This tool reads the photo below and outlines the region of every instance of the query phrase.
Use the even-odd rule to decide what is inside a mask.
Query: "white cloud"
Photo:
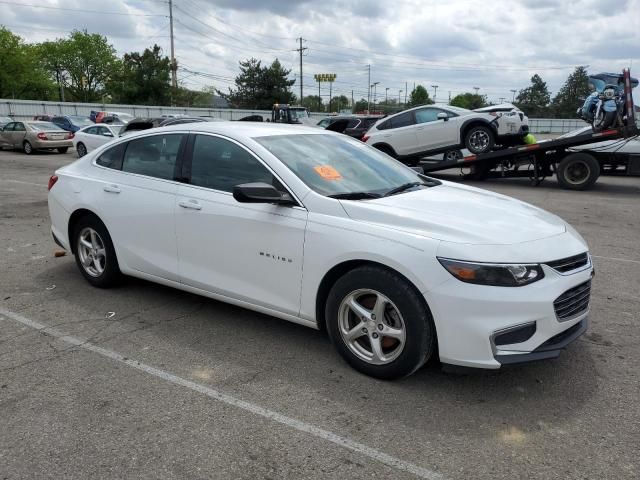
[[[511,98],[510,89],[526,87],[532,74],[539,73],[555,93],[575,65],[590,65],[590,71],[616,71],[632,62],[640,69],[640,0],[581,0],[570,2],[558,0],[495,0],[480,3],[474,0],[399,0],[384,2],[376,0],[324,1],[298,0],[174,0],[176,54],[179,64],[196,71],[216,74],[217,80],[192,75],[184,81],[191,87],[213,84],[224,91],[238,72],[238,61],[254,56],[269,64],[276,56],[296,77],[298,73],[297,36],[305,38],[304,76],[305,94],[317,94],[317,85],[313,80],[313,73],[336,73],[338,77],[333,89],[335,94],[366,96],[368,84],[367,64],[371,64],[372,81],[378,81],[378,98],[389,88],[389,94],[397,98],[398,90],[417,82],[429,87],[437,83],[439,100],[477,87],[492,99]],[[169,53],[167,3],[156,0],[42,0],[38,5],[74,9],[74,11],[2,5],[2,22],[31,42],[59,37],[76,28],[105,34],[120,52],[142,50],[156,42]],[[89,10],[135,14],[131,16],[81,12],[77,10]],[[16,0],[16,4],[37,2]]]

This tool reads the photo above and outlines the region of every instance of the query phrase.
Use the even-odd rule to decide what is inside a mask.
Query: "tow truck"
[[[610,165],[609,156],[595,155],[584,149],[573,150],[577,147],[612,140],[628,141],[639,136],[640,132],[636,122],[632,92],[630,71],[626,68],[623,72],[625,99],[626,121],[624,126],[599,132],[587,132],[583,134],[498,150],[476,155],[469,155],[458,159],[446,160],[431,164],[421,164],[422,170],[426,173],[430,173],[455,168],[468,171],[465,177],[473,179],[527,177],[537,186],[546,178],[555,174],[561,187],[574,190],[587,190],[595,184],[602,170],[613,167],[618,174],[640,176],[640,155],[629,155],[622,159],[617,159],[615,165]]]
[[[271,122],[275,123],[298,124],[303,124],[308,125],[311,123],[308,111],[305,107],[299,106],[294,106],[287,104],[274,104],[272,108],[271,117]]]

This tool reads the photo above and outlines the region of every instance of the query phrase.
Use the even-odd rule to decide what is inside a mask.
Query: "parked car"
[[[54,116],[51,120],[51,122],[57,125],[64,130],[72,132],[76,132],[82,128],[94,124],[88,117],[71,115],[69,116]]]
[[[33,118],[34,121],[43,121],[50,122],[54,116],[55,115],[49,114],[37,114],[39,115],[35,115]]]
[[[588,247],[580,235],[560,218],[521,201],[468,186],[428,178],[353,138],[315,128],[245,122],[198,123],[147,130],[117,140],[56,171],[49,181],[49,205],[54,241],[74,254],[79,271],[92,286],[107,287],[117,284],[123,273],[238,305],[314,328],[326,329],[337,350],[355,368],[374,377],[395,378],[409,375],[436,354],[446,364],[495,369],[508,365],[555,357],[587,328],[592,268]]]
[[[333,121],[325,128],[330,131],[334,131],[339,133],[343,133],[352,137],[360,140],[369,129],[382,117],[378,115],[374,116],[352,116],[334,117]]]
[[[3,127],[9,123],[13,122],[13,120],[11,117],[5,116],[0,116],[0,129],[5,128]]]
[[[92,116],[96,119],[94,119],[95,123],[99,123],[116,124],[124,125],[135,118],[131,115],[126,113],[118,112],[113,112],[101,111],[95,112],[91,111],[92,115],[89,118],[93,120]]]
[[[73,139],[73,145],[77,152],[78,157],[82,157],[91,151],[118,137],[123,126],[102,124],[92,124],[85,127],[76,132]]]
[[[335,115],[333,116],[329,116],[322,119],[316,123],[316,126],[322,128],[326,129],[326,127],[330,125],[333,121],[339,118],[341,118]]]
[[[51,122],[37,121],[26,121],[24,122],[12,122],[6,125],[4,129],[0,132],[0,145],[9,148],[20,148],[27,154],[32,154],[35,150],[45,149],[50,150],[55,149],[62,153],[66,153],[68,148],[72,146],[73,133],[64,131],[59,127]]]
[[[119,135],[122,136],[128,135],[133,132],[164,126],[183,124],[188,123],[205,122],[209,121],[205,118],[199,117],[185,117],[182,116],[178,117],[166,117],[144,118],[137,118],[133,119],[121,128]]]
[[[420,158],[429,155],[465,148],[474,154],[486,153],[498,145],[506,146],[519,144],[528,132],[528,117],[514,107],[508,112],[478,112],[451,106],[438,106],[416,107],[390,116],[380,120],[368,131],[364,139],[369,144],[394,157],[411,164],[417,164]]]

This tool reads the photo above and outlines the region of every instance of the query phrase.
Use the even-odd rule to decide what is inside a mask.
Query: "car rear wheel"
[[[493,148],[495,140],[493,132],[489,126],[478,125],[469,129],[465,136],[465,147],[473,154],[480,154],[489,152]]]
[[[87,154],[87,150],[85,145],[82,143],[78,143],[76,147],[76,149],[79,159]]]
[[[87,281],[95,287],[107,288],[119,283],[121,276],[116,255],[110,236],[106,228],[96,216],[87,216],[80,219],[75,226],[73,238],[75,249],[76,264]]]
[[[461,150],[449,150],[444,153],[443,158],[444,161],[455,161],[459,160],[463,158],[463,154]]]
[[[558,166],[556,174],[558,182],[563,188],[575,190],[585,190],[593,186],[596,182],[600,174],[600,165],[594,157],[586,153],[576,152],[565,157]]]
[[[23,149],[24,153],[28,155],[32,154],[34,150],[32,144],[28,141],[25,140],[23,143]]]
[[[59,147],[61,148],[57,148],[57,151],[62,154],[67,153],[68,149],[68,147]]]
[[[343,358],[358,371],[377,378],[392,379],[404,377],[416,371],[431,357],[436,345],[436,333],[430,311],[418,292],[407,280],[392,271],[377,266],[364,266],[352,270],[339,279],[330,291],[326,306],[327,329],[332,342]]]

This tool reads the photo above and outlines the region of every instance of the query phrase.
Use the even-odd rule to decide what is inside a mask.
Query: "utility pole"
[[[370,108],[371,90],[371,65],[369,64],[367,65],[368,69],[368,83],[369,85],[368,90],[367,109],[367,114],[371,113],[370,112]]]
[[[172,101],[172,106],[174,103],[173,99],[177,86],[177,66],[175,58],[174,42],[173,19],[172,0],[168,0],[169,8],[170,29],[170,33],[171,67],[171,73],[172,95],[171,94]]]
[[[440,85],[431,85],[432,88],[434,88],[434,98],[433,96],[434,103],[436,102],[437,90],[439,86]]]
[[[515,95],[517,91],[516,89],[511,89],[510,92],[512,92],[513,96],[512,94],[512,103],[515,102]]]
[[[300,72],[300,105],[302,105],[303,97],[303,63],[302,59],[304,50],[307,50],[307,47],[303,47],[302,45],[303,39],[301,36],[298,40],[299,40],[299,48],[295,50],[299,52]]]
[[[373,96],[374,102],[373,100],[374,112],[375,110],[376,105],[377,89],[377,85],[381,82],[375,82],[371,85],[374,89],[374,98]]]
[[[389,87],[386,87],[385,90],[385,107],[388,107],[388,93]]]
[[[352,89],[351,94],[351,99],[352,113],[355,113],[354,95],[354,92]]]
[[[405,106],[407,103],[407,96],[408,86],[408,82],[405,82],[404,99]]]
[[[403,91],[404,90],[400,89],[398,95],[398,102],[399,112],[401,108],[402,103],[401,105],[401,95]]]
[[[448,101],[450,105],[451,103],[451,91],[448,91]]]

